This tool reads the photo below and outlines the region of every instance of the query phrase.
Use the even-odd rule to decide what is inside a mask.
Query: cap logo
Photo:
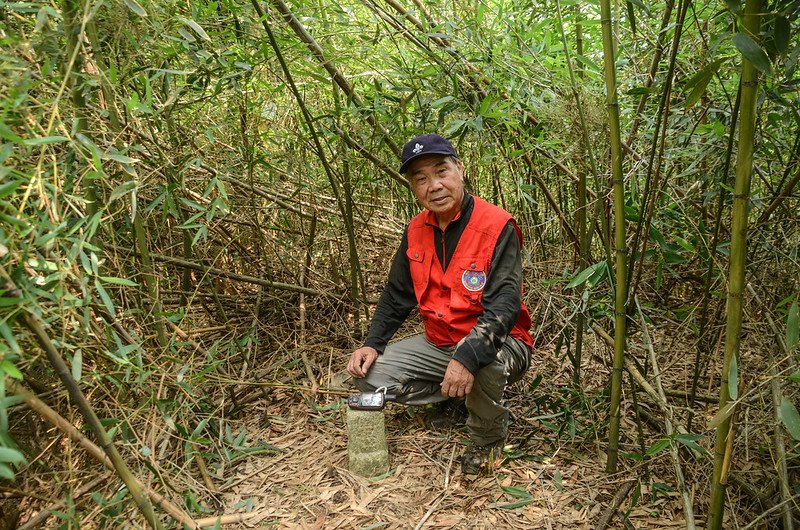
[[[415,154],[421,153],[424,147],[422,144],[416,143],[414,149],[411,151]]]

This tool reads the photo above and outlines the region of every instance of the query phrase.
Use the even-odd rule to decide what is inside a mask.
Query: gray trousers
[[[442,396],[440,384],[456,347],[441,348],[427,341],[424,335],[418,335],[388,345],[383,354],[379,355],[365,377],[353,379],[356,385],[362,392],[371,392],[380,387],[387,387],[387,394],[394,394],[396,402],[408,405],[424,405],[443,401],[449,398]],[[495,362],[481,369],[476,376],[472,391],[466,397],[466,407],[469,413],[467,427],[471,434],[472,442],[477,445],[486,445],[504,439],[507,435],[509,419],[509,410],[503,402],[503,393],[506,386],[520,380],[530,365],[530,351],[526,344],[510,336],[497,355]]]

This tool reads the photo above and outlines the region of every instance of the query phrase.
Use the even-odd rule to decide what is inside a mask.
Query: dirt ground
[[[553,365],[547,351],[540,351],[536,368],[508,392],[515,418],[503,456],[491,470],[474,477],[461,474],[459,458],[466,445],[464,429],[440,433],[427,431],[421,421],[423,411],[390,403],[385,412],[391,464],[388,475],[368,480],[348,472],[347,432],[343,404],[339,397],[321,395],[317,402],[301,399],[292,391],[276,391],[249,413],[248,432],[257,433],[256,438],[278,448],[275,454],[252,458],[228,473],[231,477],[221,489],[221,499],[226,507],[251,506],[254,514],[238,528],[357,529],[527,529],[531,528],[564,529],[594,528],[624,484],[635,479],[638,485],[627,495],[608,528],[686,528],[679,496],[667,477],[658,477],[658,460],[651,462],[649,484],[667,484],[666,491],[653,492],[636,461],[621,462],[622,473],[609,477],[605,472],[604,440],[597,440],[584,418],[559,423],[558,410],[546,410],[548,405],[535,397],[557,392],[558,382],[569,377],[564,368]],[[533,395],[525,392],[535,383]],[[559,436],[557,426],[566,425]],[[604,376],[595,372],[592,379]]]

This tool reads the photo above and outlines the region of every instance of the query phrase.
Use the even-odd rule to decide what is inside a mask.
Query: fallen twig
[[[610,523],[619,508],[625,500],[630,492],[636,484],[636,480],[629,480],[621,485],[609,506],[601,517],[596,527],[596,530],[604,530]]]

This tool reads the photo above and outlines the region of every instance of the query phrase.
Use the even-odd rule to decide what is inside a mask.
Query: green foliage
[[[267,49],[258,18],[248,2],[148,2],[95,3],[75,21],[55,4],[6,2],[0,26],[0,76],[4,80],[0,116],[0,264],[9,277],[0,279],[0,373],[9,379],[0,379],[0,476],[11,479],[26,459],[11,437],[19,397],[6,394],[5,381],[41,380],[64,394],[33,339],[16,321],[23,311],[40,317],[117,443],[137,459],[171,464],[172,455],[141,443],[143,432],[162,428],[178,439],[177,459],[201,458],[219,471],[253,455],[279,452],[220,411],[245,358],[267,364],[276,357],[281,377],[293,375],[300,364],[281,361],[283,342],[237,331],[241,319],[218,316],[211,276],[196,270],[185,280],[173,265],[145,266],[134,230],[138,221],[150,252],[293,285],[303,275],[310,217],[320,224],[307,279],[332,298],[307,303],[327,320],[319,336],[348,337],[351,307],[335,298],[348,291],[349,257],[340,242],[344,220],[332,205],[331,186],[310,143],[272,51]],[[336,177],[349,180],[361,263],[370,264],[366,285],[372,297],[399,233],[380,234],[417,211],[407,192],[362,154],[364,150],[394,169],[398,158],[367,117],[384,127],[395,145],[425,130],[451,135],[464,159],[473,191],[511,210],[526,236],[526,276],[556,278],[527,288],[529,298],[570,289],[565,318],[581,312],[603,325],[613,315],[603,221],[606,204],[606,163],[602,161],[588,216],[595,221],[590,265],[577,271],[563,225],[572,223],[576,206],[573,176],[590,173],[553,3],[426,1],[429,18],[410,2],[402,2],[424,27],[414,28],[408,17],[369,2],[315,3],[296,1],[290,7],[326,57],[355,89],[352,95],[334,87],[323,64],[273,10],[267,16],[313,118]],[[799,41],[796,3],[777,1],[765,13],[762,34],[748,35],[732,25],[742,6],[727,0],[729,13],[710,3],[692,7],[696,24],[685,24],[668,112],[659,117],[667,70],[661,62],[651,83],[647,74],[658,34],[670,41],[676,26],[658,27],[664,4],[632,0],[618,42],[619,100],[623,132],[629,131],[642,96],[641,126],[626,158],[626,222],[633,226],[647,217],[640,208],[649,151],[661,135],[664,149],[654,152],[654,173],[662,177],[645,237],[640,293],[657,309],[656,327],[676,314],[688,329],[700,330],[697,289],[707,261],[714,263],[709,282],[720,293],[730,233],[726,214],[715,226],[716,203],[728,209],[733,196],[724,169],[741,57],[753,62],[766,76],[760,96],[759,135],[751,216],[758,217],[791,179],[797,159]],[[752,237],[752,251],[771,297],[788,301],[786,344],[793,350],[799,343],[795,269],[797,254],[796,189]],[[584,50],[570,54],[584,75],[575,89],[585,106],[587,135],[599,161],[608,160],[601,68],[601,26],[596,5],[581,5]],[[590,438],[601,428],[595,409],[602,397],[570,389],[541,395],[532,391],[532,418],[562,439]],[[155,339],[157,322],[182,325],[199,313],[237,335],[202,342],[206,355],[175,333],[162,345]],[[296,299],[269,291],[254,322],[280,335],[294,326]],[[129,515],[127,489],[92,496],[105,526],[112,527]],[[65,526],[81,527],[86,511],[71,500],[55,514]],[[654,442],[641,458],[657,455],[672,442],[699,451],[695,434]],[[728,373],[733,400],[751,377],[743,360]],[[311,408],[317,425],[335,420],[338,404]],[[238,283],[226,295],[250,308],[254,293]],[[204,514],[207,500],[193,492],[183,492],[186,508]],[[794,436],[793,394],[787,390],[784,423]],[[511,489],[509,509],[531,503],[528,492]],[[569,47],[574,43],[575,15],[565,10],[564,24]],[[543,336],[565,324],[542,322]],[[70,35],[82,44],[73,62]],[[155,302],[179,297],[159,311]],[[347,143],[337,131],[345,131],[358,149]],[[712,250],[713,232],[719,227],[720,239]],[[169,466],[166,475],[186,472]],[[10,278],[19,292],[7,292]]]

